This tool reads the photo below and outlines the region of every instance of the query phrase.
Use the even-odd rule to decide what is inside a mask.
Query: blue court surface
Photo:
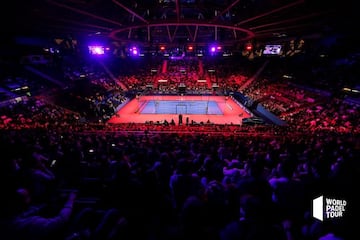
[[[184,114],[207,115],[221,115],[223,114],[216,101],[188,101],[184,100],[178,101],[163,101],[149,100],[151,101],[146,101],[140,111],[141,114]]]

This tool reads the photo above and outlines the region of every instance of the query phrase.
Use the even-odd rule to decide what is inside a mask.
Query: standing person
[[[183,121],[183,115],[181,114],[179,114],[179,125],[182,125]]]

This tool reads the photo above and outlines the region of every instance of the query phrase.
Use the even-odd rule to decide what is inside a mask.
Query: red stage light
[[[246,48],[246,50],[251,51],[252,49],[252,45],[247,45]]]

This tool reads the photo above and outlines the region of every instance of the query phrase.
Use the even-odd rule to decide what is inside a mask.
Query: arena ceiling
[[[138,42],[146,45],[157,44],[176,44],[191,43],[200,45],[212,42],[220,42],[224,44],[235,44],[254,39],[262,41],[272,41],[277,39],[293,37],[309,37],[328,32],[341,30],[351,32],[354,23],[352,17],[356,15],[356,10],[349,4],[353,1],[293,0],[135,0],[33,0],[29,1],[21,0],[13,0],[8,5],[2,18],[3,34],[8,35],[26,35],[59,37],[72,36],[76,38],[81,37],[102,37],[121,42]]]

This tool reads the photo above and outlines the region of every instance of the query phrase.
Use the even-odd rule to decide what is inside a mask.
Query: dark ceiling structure
[[[23,35],[57,37],[71,36],[75,38],[88,37],[102,37],[122,43],[131,42],[137,42],[144,45],[165,44],[184,44],[188,43],[202,45],[212,42],[219,42],[225,45],[234,45],[254,39],[261,41],[277,41],[284,38],[309,37],[315,37],[327,32],[338,31],[351,32],[351,27],[354,8],[347,1],[297,0],[135,0],[34,0],[30,1],[13,0],[9,9],[11,16],[3,20],[3,33],[10,35]],[[7,25],[10,19],[14,19],[13,23]]]

